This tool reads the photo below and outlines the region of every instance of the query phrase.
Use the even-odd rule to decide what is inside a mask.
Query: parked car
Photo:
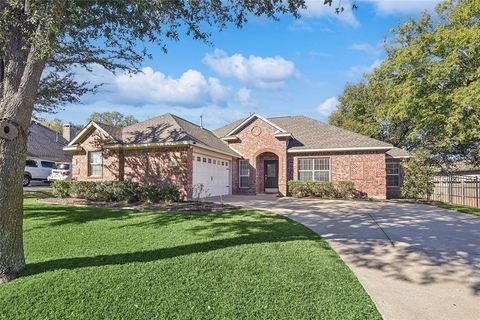
[[[23,187],[28,186],[32,180],[42,181],[46,181],[52,170],[55,166],[55,161],[36,159],[27,159],[24,172]]]
[[[55,167],[51,172],[47,179],[49,180],[47,181],[60,180],[71,180],[72,176],[71,172],[72,164],[70,163],[57,163]]]

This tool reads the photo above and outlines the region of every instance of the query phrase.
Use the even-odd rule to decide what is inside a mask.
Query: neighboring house
[[[480,177],[480,166],[476,166],[464,161],[460,161],[455,163],[450,167],[446,170],[440,170],[442,169],[437,170],[436,174],[434,175],[439,176],[450,176],[454,175],[463,176],[476,176]]]
[[[54,161],[55,162],[71,162],[72,154],[63,150],[63,148],[68,144],[68,140],[63,137],[64,136],[68,137],[74,134],[70,126],[64,128],[63,136],[57,132],[52,130],[35,120],[32,120],[30,125],[27,143],[27,158],[31,158]]]
[[[129,180],[144,183],[176,183],[188,198],[194,196],[194,185],[203,184],[208,195],[275,193],[287,195],[287,181],[292,179],[329,181],[352,180],[359,191],[371,197],[382,198],[399,194],[402,180],[401,160],[409,155],[405,152],[386,143],[302,116],[265,118],[257,113],[212,132],[197,125],[171,114],[167,114],[120,129],[91,121],[63,150],[73,151],[73,178],[80,180]]]

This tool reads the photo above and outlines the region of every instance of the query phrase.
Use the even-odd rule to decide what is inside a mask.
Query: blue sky
[[[346,83],[358,81],[363,73],[367,72],[380,63],[383,56],[382,44],[390,29],[411,16],[417,16],[424,10],[432,11],[438,0],[358,0],[359,11],[351,12],[348,0],[342,0],[346,12],[337,16],[333,11],[339,0],[333,0],[334,7],[323,6],[323,0],[307,0],[309,7],[298,21],[289,16],[282,16],[279,22],[255,17],[243,29],[236,29],[232,26],[221,32],[212,32],[211,45],[184,37],[179,42],[169,43],[167,55],[160,48],[148,46],[154,58],[143,62],[143,73],[131,75],[120,72],[114,75],[97,66],[93,66],[94,73],[90,74],[80,71],[77,77],[105,84],[96,95],[84,95],[81,104],[69,105],[55,115],[41,115],[48,119],[59,118],[66,122],[85,124],[91,112],[116,111],[134,115],[140,121],[168,112],[173,113],[198,124],[202,114],[206,127],[213,129],[254,112],[269,116],[293,115],[301,114],[325,121],[337,105],[337,98]]]

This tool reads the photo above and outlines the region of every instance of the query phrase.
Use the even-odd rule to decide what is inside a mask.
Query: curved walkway
[[[277,212],[303,224],[318,233],[326,239],[357,276],[385,319],[480,319],[480,218],[427,205],[383,202],[346,201],[281,198],[264,195],[262,196],[233,196],[223,197],[222,201],[238,205]]]

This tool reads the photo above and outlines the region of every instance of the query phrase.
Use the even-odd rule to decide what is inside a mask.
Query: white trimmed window
[[[322,181],[326,182],[330,181],[330,163],[329,158],[324,157],[322,158],[298,158],[298,179],[304,181],[312,181],[310,180],[318,181]]]
[[[239,160],[239,187],[242,188],[248,188],[249,186],[250,169],[249,162],[248,160]]]
[[[397,162],[388,162],[386,163],[387,183],[387,187],[399,187],[399,163]]]
[[[89,167],[89,176],[96,177],[101,177],[102,175],[102,152],[100,151],[96,151],[94,152],[89,152],[89,157],[88,161]]]

